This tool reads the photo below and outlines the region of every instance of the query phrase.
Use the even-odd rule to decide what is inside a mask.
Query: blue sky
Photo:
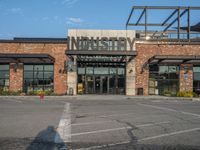
[[[167,6],[200,6],[200,0],[0,0],[0,17],[1,21],[0,26],[0,39],[9,39],[15,37],[58,37],[65,38],[67,35],[67,30],[72,28],[91,29],[125,29],[125,24],[128,16],[133,5],[138,6],[150,6],[154,5]],[[200,21],[198,14],[194,19],[194,23]],[[160,19],[156,16],[155,16],[155,21]]]

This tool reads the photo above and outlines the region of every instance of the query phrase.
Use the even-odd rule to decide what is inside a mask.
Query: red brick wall
[[[22,91],[23,83],[23,64],[17,65],[14,64],[16,63],[11,63],[10,66],[10,83],[9,90],[12,91],[17,91],[15,92],[19,91]]]
[[[136,62],[136,89],[139,88],[144,88],[144,95],[148,95],[148,83],[149,73],[148,69],[145,69],[144,72],[141,73],[143,64],[150,58],[154,56],[155,55],[200,55],[200,45],[169,45],[159,44],[136,43],[136,50],[138,54],[137,53]],[[185,89],[190,90],[192,86],[192,81],[191,83],[192,78],[191,71],[189,71],[189,79],[187,83],[185,84],[181,83],[184,82],[186,82],[185,81],[181,79],[180,81],[181,81],[180,85],[181,90]],[[189,87],[185,87],[188,86],[189,84]],[[182,74],[181,77],[182,79]]]
[[[0,53],[15,53],[19,54],[24,53],[29,54],[33,53],[40,54],[48,54],[55,58],[54,69],[54,92],[58,94],[65,94],[67,90],[67,74],[65,73],[59,73],[59,70],[63,70],[64,68],[64,62],[67,58],[66,59],[65,51],[67,48],[67,44],[63,44],[45,43],[0,43],[0,48],[1,52]],[[11,80],[10,81],[10,88],[11,90],[15,90],[22,89],[22,86],[21,81],[23,78],[23,73],[17,72],[13,72],[12,68],[10,74],[10,79],[18,79],[19,85],[18,83]],[[16,74],[16,78],[15,76]]]
[[[194,65],[187,64],[183,64],[181,65],[180,76],[179,85],[180,91],[193,91],[193,73],[192,66]]]

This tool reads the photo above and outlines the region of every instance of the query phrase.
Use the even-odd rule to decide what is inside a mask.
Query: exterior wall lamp
[[[130,68],[129,73],[132,73],[134,71],[131,69]]]

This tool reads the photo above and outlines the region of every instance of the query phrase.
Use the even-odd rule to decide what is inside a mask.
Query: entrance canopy
[[[179,56],[171,55],[156,55],[152,57],[144,64],[143,68],[144,68],[149,64],[170,64],[174,65],[172,64],[178,65],[186,63],[189,64],[200,64],[200,55],[195,55],[197,56],[191,55],[192,56],[184,55],[177,55]]]
[[[6,53],[0,53],[0,63],[53,63],[55,61],[53,57],[47,54],[22,54]]]
[[[68,50],[67,49],[66,54],[69,58],[74,59],[75,56],[79,62],[128,62],[132,59],[137,55],[137,52],[135,51],[109,51],[91,50]]]

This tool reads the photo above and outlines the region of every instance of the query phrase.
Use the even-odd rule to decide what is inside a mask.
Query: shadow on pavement
[[[63,140],[62,140],[60,136],[57,132],[53,126],[49,126],[48,128],[44,130],[39,133],[38,134],[35,138],[28,146],[26,149],[27,150],[67,150],[67,147]],[[55,142],[55,138],[56,136],[56,140]]]
[[[123,144],[119,144],[115,145],[105,144],[102,146],[101,144],[95,143],[72,143],[71,148],[74,149],[79,149],[100,150],[200,150],[200,146],[181,145],[176,144],[174,145],[163,144],[159,145],[155,144],[138,144],[130,142],[131,143]]]

